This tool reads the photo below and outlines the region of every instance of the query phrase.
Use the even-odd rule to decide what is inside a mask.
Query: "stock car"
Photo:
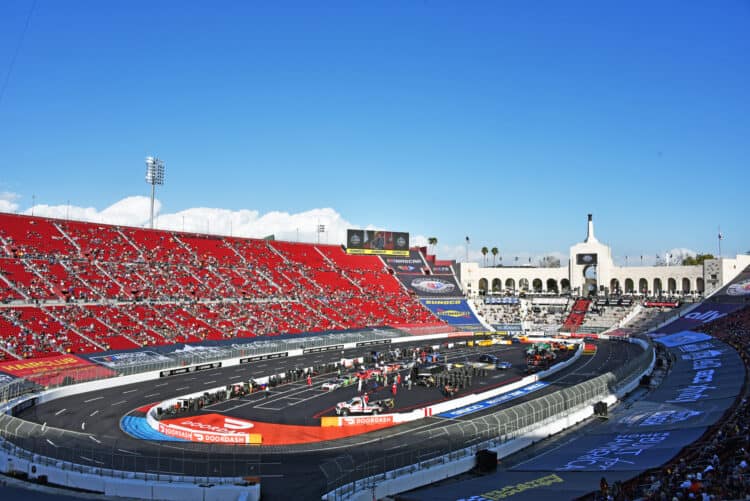
[[[332,391],[342,387],[350,386],[355,380],[354,376],[344,376],[342,377],[334,378],[329,380],[321,385],[321,389],[325,391]]]
[[[496,368],[498,369],[505,370],[509,369],[513,366],[510,362],[506,361],[498,360],[496,364]]]

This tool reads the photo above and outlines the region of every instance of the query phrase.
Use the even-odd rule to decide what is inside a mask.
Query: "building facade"
[[[642,294],[653,296],[683,294],[706,295],[728,282],[750,264],[750,255],[740,255],[730,259],[724,258],[708,260],[701,265],[691,266],[617,266],[613,261],[610,247],[595,238],[593,218],[589,213],[586,240],[570,247],[568,265],[556,268],[532,267],[480,267],[478,263],[460,263],[458,267],[461,284],[468,297],[486,293],[522,292],[539,293],[560,293],[569,292],[575,295],[604,295],[625,293]]]

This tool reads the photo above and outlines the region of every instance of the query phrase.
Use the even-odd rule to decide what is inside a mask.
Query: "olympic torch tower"
[[[146,165],[147,169],[146,174],[146,182],[151,185],[150,224],[150,228],[154,229],[154,211],[155,189],[156,185],[164,185],[165,167],[164,162],[157,157],[148,156],[146,159]]]

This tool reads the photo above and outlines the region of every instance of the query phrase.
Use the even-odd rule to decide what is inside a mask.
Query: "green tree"
[[[483,264],[486,264],[486,255],[488,254],[489,250],[486,246],[484,246],[481,248],[481,252],[483,256]]]
[[[434,254],[435,250],[436,245],[437,247],[438,242],[438,238],[436,237],[428,237],[428,245],[432,248],[431,253]]]
[[[688,256],[684,257],[681,264],[685,266],[689,266],[702,265],[705,260],[715,259],[713,254],[708,253],[706,254],[698,254],[695,256]]]
[[[493,247],[490,251],[493,257],[493,267],[496,266],[496,260],[498,253],[499,255],[499,250],[497,247]]]

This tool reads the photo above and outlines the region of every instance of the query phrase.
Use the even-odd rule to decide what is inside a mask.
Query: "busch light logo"
[[[353,246],[359,246],[361,243],[361,239],[359,235],[355,233],[355,234],[352,235],[350,239],[350,244]]]
[[[446,294],[454,291],[455,285],[449,282],[434,278],[421,278],[411,281],[411,286],[420,291],[429,293]]]
[[[399,248],[403,248],[407,246],[406,241],[406,239],[402,237],[398,237],[396,241],[396,246]]]
[[[740,282],[731,285],[726,289],[726,294],[735,296],[746,295],[750,295],[750,279],[747,279]]]

